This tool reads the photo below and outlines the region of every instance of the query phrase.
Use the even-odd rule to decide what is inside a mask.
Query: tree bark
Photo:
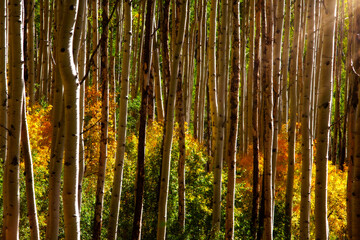
[[[331,105],[333,75],[334,43],[335,22],[336,14],[336,0],[331,0],[324,2],[324,7],[322,13],[321,30],[324,36],[322,45],[323,49],[321,57],[321,67],[319,88],[318,105],[317,134],[316,132],[317,142],[316,146],[317,152],[315,158],[316,165],[315,204],[315,233],[316,239],[328,239],[329,231],[327,217],[327,191],[328,159],[329,137]]]
[[[166,113],[165,127],[164,131],[165,135],[164,139],[163,156],[161,170],[160,195],[159,200],[159,210],[158,214],[157,235],[157,239],[165,239],[166,235],[167,209],[167,204],[169,187],[170,173],[170,166],[171,156],[172,142],[174,122],[174,113],[176,98],[176,91],[178,78],[180,55],[184,39],[185,33],[184,29],[185,29],[187,9],[187,0],[178,0],[176,3],[180,10],[179,22],[177,28],[177,35],[175,40],[176,42],[176,47],[174,50],[172,63],[171,70],[172,68],[169,90],[167,102]]]
[[[102,96],[101,119],[100,155],[99,161],[98,172],[96,196],[94,219],[93,239],[100,239],[101,235],[102,223],[102,214],[103,206],[104,190],[107,159],[108,132],[109,110],[109,92],[108,69],[108,20],[108,13],[109,5],[108,0],[102,0],[101,4],[102,10],[102,16],[101,57],[101,74],[102,86],[101,90]]]
[[[123,52],[122,71],[121,78],[120,110],[120,113],[118,121],[117,137],[116,161],[114,171],[114,176],[111,199],[110,208],[109,222],[108,229],[108,239],[113,240],[117,239],[117,231],[119,214],[121,194],[122,183],[125,152],[126,135],[127,115],[128,102],[129,88],[129,80],[130,66],[132,35],[132,13],[131,2],[127,0],[124,3],[124,37],[123,41],[124,45]]]
[[[310,239],[310,222],[311,200],[311,188],[312,166],[311,132],[312,130],[310,122],[311,106],[311,88],[313,80],[313,69],[315,46],[315,0],[310,1],[308,1],[307,14],[307,29],[306,29],[308,38],[307,47],[305,58],[304,81],[302,96],[303,101],[302,108],[301,123],[302,145],[302,172],[301,183],[300,228],[300,239]]]
[[[31,240],[40,240],[39,226],[37,212],[35,196],[34,180],[33,173],[33,165],[29,135],[26,116],[26,103],[24,100],[23,105],[22,121],[21,138],[21,142],[22,146],[25,165],[25,173],[24,173],[26,180],[26,188],[27,210],[27,214],[29,219]],[[25,91],[24,94],[25,97]]]
[[[286,185],[285,215],[285,235],[287,239],[291,239],[291,230],[293,207],[294,184],[295,162],[296,129],[297,111],[297,103],[298,99],[297,94],[298,79],[298,66],[299,58],[299,54],[303,54],[299,52],[301,24],[302,9],[305,7],[301,5],[302,0],[296,0],[295,2],[294,39],[292,45],[292,50],[290,58],[289,87],[289,95],[290,101],[289,108],[291,109],[290,116],[289,132],[288,147],[288,165]],[[303,71],[301,68],[299,71]]]
[[[98,58],[98,51],[96,50],[98,43],[98,38],[99,40],[98,33],[98,0],[91,0],[92,8],[92,41],[93,51],[97,52],[94,55],[93,59],[94,63],[92,66],[92,84],[96,87],[94,88],[98,89],[98,65],[99,67]]]
[[[78,183],[79,161],[79,116],[80,118],[79,101],[80,93],[79,82],[74,61],[72,45],[74,28],[76,20],[78,5],[78,0],[69,0],[61,4],[61,12],[64,17],[61,22],[59,45],[58,51],[60,72],[64,86],[65,114],[65,145],[63,198],[64,212],[65,234],[66,238],[73,239],[80,239],[80,219],[78,205]]]
[[[266,0],[265,12],[266,26],[264,39],[263,62],[264,66],[263,79],[264,113],[264,186],[264,239],[269,240],[273,238],[273,210],[272,206],[273,202],[272,181],[272,155],[273,133],[273,63],[273,15],[273,0]]]
[[[140,112],[138,152],[137,172],[136,185],[136,189],[135,210],[133,222],[132,239],[135,240],[139,240],[141,237],[142,219],[144,190],[145,172],[145,157],[146,135],[146,125],[148,97],[148,85],[150,74],[152,43],[153,17],[154,12],[152,5],[156,3],[156,0],[148,0],[146,7],[145,34],[144,49],[142,57],[142,66],[141,70],[142,86],[142,96]]]
[[[6,22],[6,1],[3,1],[0,5],[0,156],[1,162],[4,162],[6,158],[6,149],[7,129],[6,131],[7,125],[7,80],[6,57],[6,32],[5,28]]]
[[[237,0],[232,2],[232,19],[233,23],[232,40],[233,45],[232,46],[233,56],[231,61],[232,69],[230,84],[230,104],[227,106],[231,109],[229,119],[230,117],[230,129],[237,129],[238,125],[238,116],[239,94],[240,72],[240,57],[239,53],[240,45],[240,32],[239,9],[239,1]],[[225,234],[225,239],[234,239],[234,221],[235,195],[236,173],[236,149],[237,131],[230,131],[228,138],[228,151],[226,156],[228,165],[228,179],[226,201],[226,211]]]
[[[217,140],[212,143],[217,147],[213,147],[214,151],[213,154],[214,158],[213,165],[214,176],[213,189],[213,204],[212,225],[213,237],[217,238],[220,231],[221,209],[221,198],[222,178],[224,141],[225,125],[225,105],[226,99],[225,95],[226,91],[226,78],[225,71],[228,61],[226,58],[226,38],[228,37],[227,33],[228,9],[228,0],[221,0],[221,22],[219,36],[219,52],[217,62],[215,60],[215,56],[213,56],[214,64],[216,62],[219,70],[216,76],[216,74],[215,68],[213,73],[215,75],[209,79],[211,84],[209,85],[210,93],[210,100],[212,103],[212,113],[216,112],[212,117],[212,121],[215,121],[216,126],[212,128],[214,137],[215,135]],[[216,88],[215,83],[211,83],[212,80],[219,83]],[[216,42],[214,38],[214,49]],[[210,53],[212,50],[210,46]],[[209,61],[212,57],[210,55]]]
[[[260,27],[261,1],[257,1],[255,6],[255,0],[252,0],[252,6],[256,14],[255,17],[256,32],[255,39],[254,60],[253,83],[253,107],[252,111],[253,141],[253,187],[252,212],[252,216],[251,223],[253,227],[251,230],[251,234],[254,240],[257,238],[257,231],[259,212],[260,185],[259,182],[259,138],[258,133],[259,111],[258,107],[259,99],[259,93],[260,63]]]

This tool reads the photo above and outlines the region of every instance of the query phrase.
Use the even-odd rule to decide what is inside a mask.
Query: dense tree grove
[[[0,2],[0,161],[0,234],[3,239],[72,239],[230,239],[360,239],[360,50],[360,2],[353,0],[41,0],[5,0]]]

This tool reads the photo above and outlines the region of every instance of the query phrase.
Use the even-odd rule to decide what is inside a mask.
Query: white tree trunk
[[[63,18],[61,22],[60,35],[58,50],[59,62],[60,71],[64,87],[65,119],[65,146],[64,169],[64,178],[63,197],[64,213],[65,233],[66,239],[80,239],[80,219],[78,205],[78,183],[79,161],[79,138],[80,130],[79,121],[80,113],[79,104],[80,92],[78,76],[76,72],[76,68],[73,56],[73,35],[77,14],[78,4],[78,0],[67,0],[62,3],[61,6]]]

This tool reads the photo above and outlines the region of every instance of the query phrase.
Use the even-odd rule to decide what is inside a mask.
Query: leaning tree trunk
[[[33,165],[29,135],[27,123],[26,112],[26,103],[27,102],[23,101],[23,110],[21,136],[21,140],[22,146],[25,165],[25,172],[24,172],[26,183],[26,190],[27,210],[27,214],[29,219],[30,231],[31,240],[40,240],[39,226],[37,212],[35,194],[34,182]],[[24,94],[25,97],[25,91]]]
[[[145,23],[145,34],[144,49],[142,57],[141,79],[142,85],[142,95],[140,111],[139,130],[138,153],[137,171],[136,182],[136,190],[135,209],[133,222],[132,239],[137,240],[141,239],[142,218],[144,195],[145,169],[145,158],[146,136],[147,113],[148,95],[148,85],[150,74],[152,43],[153,17],[153,7],[152,5],[156,3],[156,0],[148,0],[146,8],[147,8]]]
[[[131,56],[132,28],[132,13],[131,2],[127,0],[124,3],[124,37],[123,42],[124,44],[123,51],[122,70],[121,79],[120,110],[117,133],[118,137],[117,139],[116,160],[114,172],[114,176],[111,199],[110,208],[109,222],[108,229],[108,239],[113,240],[117,239],[117,231],[119,215],[120,204],[124,162],[126,137],[127,113],[128,104],[129,86],[130,60]]]
[[[312,129],[310,124],[311,94],[312,93],[311,88],[313,80],[313,69],[315,42],[315,0],[308,1],[307,18],[308,21],[307,26],[307,33],[308,39],[305,59],[304,80],[302,95],[303,102],[302,107],[301,123],[302,143],[302,167],[301,190],[300,232],[300,239],[310,239],[310,229],[311,185],[312,163],[311,134]]]
[[[8,3],[9,23],[8,33],[9,39],[8,47],[9,51],[9,80],[10,90],[8,98],[9,102],[8,103],[9,108],[8,115],[8,123],[10,123],[7,141],[7,154],[5,164],[4,179],[3,184],[7,191],[6,196],[4,196],[4,228],[3,239],[19,239],[20,202],[19,174],[20,158],[20,140],[21,124],[23,109],[23,95],[25,88],[23,74],[23,58],[22,31],[21,27],[22,23],[22,0],[15,0]]]
[[[59,57],[59,62],[58,62],[64,88],[65,120],[65,144],[63,197],[64,213],[65,235],[66,239],[80,239],[80,219],[78,205],[78,180],[79,158],[79,119],[80,115],[79,102],[80,93],[79,82],[73,57],[73,51],[72,47],[73,35],[76,20],[78,4],[78,0],[69,0],[61,3],[61,14],[64,16],[61,22],[59,44],[57,53]]]
[[[320,31],[323,33],[323,41],[322,45],[323,49],[321,57],[321,66],[318,101],[318,111],[316,129],[317,131],[316,135],[317,141],[316,146],[317,152],[315,158],[316,165],[315,204],[315,231],[316,239],[328,239],[328,231],[329,233],[327,217],[327,190],[328,160],[329,137],[332,91],[333,74],[334,44],[335,21],[336,13],[336,0],[328,0],[323,3],[322,19]]]
[[[171,151],[172,147],[172,142],[174,123],[174,113],[176,98],[176,94],[178,77],[180,56],[185,34],[184,28],[185,29],[187,9],[187,0],[178,0],[177,3],[180,9],[179,24],[178,26],[176,39],[173,40],[176,41],[176,47],[174,50],[172,64],[171,69],[172,69],[168,96],[166,109],[165,130],[164,128],[165,133],[163,151],[163,156],[161,170],[160,195],[159,200],[159,210],[158,214],[157,235],[157,239],[165,239],[166,235],[167,209],[168,191],[169,189],[170,171]]]

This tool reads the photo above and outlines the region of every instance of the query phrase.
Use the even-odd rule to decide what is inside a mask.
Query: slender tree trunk
[[[317,151],[315,158],[316,165],[315,204],[315,233],[317,239],[328,239],[328,231],[329,233],[327,217],[327,193],[328,159],[329,137],[331,107],[332,85],[333,79],[334,45],[335,20],[336,14],[336,0],[330,0],[325,2],[322,14],[321,30],[324,36],[322,45],[323,49],[321,57],[322,62],[321,67],[319,88],[318,105],[317,134],[316,133],[317,141],[316,147]]]
[[[4,0],[0,5],[0,156],[1,162],[4,162],[6,158],[6,153],[7,125],[7,80],[6,57],[6,32],[5,28],[6,22],[6,5]]]
[[[247,116],[248,120],[247,121],[248,125],[246,126],[249,140],[249,145],[251,144],[253,135],[252,133],[253,129],[252,123],[253,124],[252,118],[253,112],[252,106],[253,104],[253,85],[254,73],[253,75],[254,69],[254,44],[255,22],[255,0],[250,0],[249,3],[249,36],[249,47],[248,45],[249,51],[248,73],[247,80],[247,100],[248,98],[247,105]],[[233,28],[235,27],[234,25]]]
[[[216,91],[216,86],[212,84],[209,85],[210,91],[210,101],[213,96],[212,111],[213,114],[215,108],[216,115],[212,115],[212,120],[215,121],[216,127],[212,127],[213,133],[216,137],[216,140],[212,144],[216,145],[213,152],[214,160],[213,164],[214,178],[213,189],[214,187],[213,198],[212,233],[214,238],[217,238],[220,232],[221,210],[221,196],[222,180],[223,158],[225,125],[225,105],[226,99],[225,95],[226,91],[226,78],[225,71],[228,61],[225,57],[226,55],[226,40],[227,36],[228,4],[228,0],[221,0],[221,19],[219,43],[219,54],[217,63],[219,71],[214,77],[210,78],[218,82],[218,91]],[[213,74],[216,74],[215,68]],[[209,51],[212,51],[211,47]],[[209,59],[212,59],[211,55]]]
[[[27,62],[28,71],[29,93],[30,102],[29,100],[29,103],[30,107],[34,106],[35,100],[35,71],[34,66],[35,68],[34,59],[34,20],[35,10],[34,1],[32,0],[28,0],[27,3],[28,20],[27,39],[28,46],[27,51],[28,64]]]
[[[26,188],[27,210],[27,214],[29,219],[31,238],[31,240],[40,240],[39,226],[38,221],[37,211],[35,197],[34,179],[33,174],[33,163],[32,159],[30,142],[26,116],[26,103],[24,100],[23,105],[22,121],[21,140],[22,146],[25,165],[25,172],[24,174],[26,178]],[[25,91],[24,94],[25,97]]]
[[[273,63],[273,15],[273,0],[266,0],[266,7],[265,11],[266,27],[264,42],[263,61],[264,66],[263,79],[264,108],[264,205],[264,239],[273,239],[273,210],[272,206],[273,202],[272,181],[272,155],[273,133]]]
[[[253,84],[253,107],[252,111],[253,141],[253,192],[252,213],[252,217],[251,221],[252,227],[252,234],[253,239],[256,239],[257,230],[259,213],[260,184],[259,183],[259,145],[258,126],[259,118],[258,114],[259,110],[258,108],[259,98],[258,91],[259,93],[260,61],[260,31],[261,31],[260,27],[261,1],[257,1],[255,7],[255,0],[252,6],[254,7],[254,11],[256,11],[255,23],[256,27],[254,58]]]
[[[128,100],[129,90],[129,80],[130,66],[132,35],[132,13],[131,2],[127,0],[124,3],[124,37],[123,41],[124,45],[123,52],[122,71],[121,78],[120,113],[118,121],[117,138],[116,161],[114,171],[114,176],[111,200],[110,206],[110,210],[108,230],[108,239],[113,240],[117,239],[117,231],[119,215],[120,204],[123,175],[124,160],[125,154],[126,133],[127,117]]]
[[[274,127],[273,148],[272,153],[273,151],[272,162],[272,170],[273,174],[272,177],[272,181],[273,185],[272,186],[273,196],[275,196],[275,190],[276,170],[278,151],[278,137],[279,127],[281,131],[281,123],[280,118],[281,113],[280,102],[281,98],[280,89],[281,81],[280,83],[281,77],[281,46],[283,33],[284,13],[284,0],[278,1],[279,2],[274,1],[274,9],[276,12],[275,16],[274,37],[274,53],[273,74],[274,98],[273,103],[274,105],[273,109]],[[275,210],[275,202],[273,202],[273,215]]]
[[[305,74],[302,95],[303,102],[302,107],[301,123],[302,145],[302,169],[301,188],[300,233],[300,239],[310,239],[310,222],[311,200],[311,188],[312,166],[311,132],[312,130],[310,122],[311,106],[311,88],[313,80],[313,69],[315,46],[315,7],[316,1],[312,0],[308,1],[307,14],[307,29],[306,29],[308,38],[307,47],[305,58],[304,71]]]
[[[92,84],[96,87],[94,88],[98,89],[98,65],[99,67],[98,59],[98,55],[96,50],[98,43],[98,38],[99,40],[98,33],[98,4],[97,0],[91,0],[92,8],[92,47],[93,51],[96,51],[93,58],[94,63],[92,66]]]
[[[167,211],[167,204],[169,187],[170,173],[170,163],[171,157],[172,141],[174,122],[174,113],[176,98],[176,91],[178,78],[180,55],[184,39],[185,33],[184,29],[185,29],[187,9],[187,0],[178,0],[176,5],[180,8],[179,15],[179,20],[176,39],[172,39],[177,42],[176,43],[173,55],[172,65],[171,67],[172,71],[171,76],[166,111],[166,119],[164,132],[165,132],[162,163],[161,170],[160,195],[159,200],[158,225],[157,226],[157,239],[165,239],[166,233]]]
[[[331,159],[333,164],[336,165],[338,161],[339,157],[339,151],[341,144],[341,129],[340,108],[341,80],[342,62],[343,48],[342,50],[343,44],[343,23],[344,25],[343,18],[344,18],[343,13],[344,4],[343,1],[339,7],[337,8],[341,10],[340,14],[342,15],[338,14],[336,27],[337,29],[336,57],[335,71],[336,87],[335,98],[335,102],[334,131],[333,129],[334,135],[331,150]]]
[[[213,156],[216,151],[215,146],[216,148],[215,140],[216,142],[216,119],[218,110],[217,97],[217,88],[216,84],[217,80],[216,65],[217,61],[216,60],[216,28],[217,10],[218,0],[211,0],[211,5],[209,25],[210,31],[209,30],[208,51],[208,57],[209,77],[208,81],[209,93],[210,108],[211,114],[211,124],[212,132],[211,143],[212,147],[211,152],[211,156],[214,160]],[[212,169],[212,166],[209,168]]]
[[[78,4],[78,0],[69,0],[61,4],[61,12],[64,17],[61,22],[59,45],[59,48],[57,53],[59,57],[59,66],[63,84],[64,85],[65,115],[65,148],[64,179],[63,196],[64,212],[65,234],[66,238],[73,239],[80,239],[80,219],[78,205],[78,183],[79,161],[79,119],[80,115],[79,104],[80,91],[78,78],[73,57],[73,51],[72,47],[73,35],[77,13]]]
[[[346,113],[348,116],[348,130],[346,136],[348,138],[346,150],[347,152],[348,172],[347,185],[347,224],[348,238],[352,240],[352,195],[353,169],[353,149],[354,143],[353,134],[354,118],[354,114],[357,104],[351,104],[353,99],[356,100],[356,92],[353,98],[353,91],[358,91],[358,87],[357,84],[358,78],[356,78],[352,68],[352,58],[355,52],[354,46],[353,44],[354,40],[353,31],[354,27],[353,6],[353,1],[349,0],[348,3],[349,28],[348,33],[347,63],[347,81],[349,84],[348,94],[347,103],[347,109]]]
[[[185,101],[183,94],[184,90],[183,89],[183,83],[182,79],[183,71],[183,66],[181,60],[178,74],[176,100],[176,105],[177,119],[179,126],[179,151],[178,174],[178,196],[179,200],[178,219],[180,233],[183,233],[185,230],[185,217],[186,213],[185,202],[185,167],[186,151],[185,146],[186,148],[185,141],[185,109],[184,105]]]
[[[164,110],[163,101],[162,90],[161,75],[160,71],[159,52],[159,44],[156,37],[156,34],[154,34],[154,60],[153,64],[154,70],[154,80],[155,94],[156,102],[157,116],[157,120],[160,121],[164,121]]]
[[[297,103],[298,99],[297,95],[298,77],[298,64],[299,56],[299,48],[300,43],[301,19],[303,6],[301,4],[302,0],[296,0],[295,3],[294,35],[294,39],[292,45],[292,47],[289,77],[289,94],[290,102],[289,107],[291,111],[290,114],[289,137],[288,142],[288,165],[286,187],[285,214],[285,235],[287,239],[291,239],[291,226],[292,222],[293,202],[294,187],[295,159],[296,130],[297,110]],[[301,68],[299,71],[303,71]]]
[[[281,123],[285,125],[288,121],[288,69],[289,61],[290,39],[290,31],[291,9],[291,5],[290,0],[286,0],[285,3],[285,18],[284,27],[285,31],[284,33],[283,48],[281,60],[282,61],[281,66],[281,100],[282,104],[281,109],[282,109],[281,118]]]
[[[230,102],[228,106],[231,110],[229,118],[230,118],[230,129],[237,129],[238,121],[239,90],[240,76],[240,58],[239,54],[240,44],[240,36],[239,5],[239,1],[237,0],[232,2],[232,16],[233,26],[232,39],[232,46],[233,56],[231,61],[232,69],[230,85]],[[236,149],[237,131],[230,131],[228,137],[228,150],[227,154],[228,174],[228,179],[226,200],[226,211],[225,234],[225,239],[234,239],[234,213],[236,174]]]
[[[101,125],[100,152],[96,195],[95,209],[94,218],[93,239],[100,239],[101,235],[102,223],[102,215],[103,205],[104,191],[107,157],[108,133],[109,109],[109,92],[108,69],[108,25],[108,13],[109,5],[108,0],[102,0],[101,4],[102,10],[102,21],[101,62],[101,73],[102,87],[101,92],[102,92]]]
[[[55,74],[54,77],[54,99],[52,121],[53,130],[52,137],[50,161],[49,172],[49,188],[48,193],[49,205],[47,218],[46,239],[50,239],[54,240],[58,238],[60,217],[60,199],[61,177],[62,166],[63,162],[64,140],[64,128],[65,130],[64,118],[63,88],[59,65],[56,65],[54,69]],[[61,7],[58,1],[55,7],[55,32],[54,36],[55,46],[55,59],[57,63],[59,60],[58,48],[60,35],[59,35],[61,19],[62,20]]]
[[[146,130],[147,104],[148,98],[147,93],[148,89],[148,85],[150,74],[152,43],[153,18],[153,14],[154,14],[152,5],[156,3],[156,0],[148,0],[146,7],[145,34],[144,49],[142,57],[142,66],[141,70],[142,86],[142,96],[140,112],[139,140],[138,147],[138,158],[137,167],[136,186],[136,190],[135,209],[133,222],[132,239],[137,240],[141,239],[142,218],[144,195],[145,167],[145,157],[146,135]]]
[[[79,173],[78,194],[78,198],[79,212],[81,212],[82,194],[82,187],[84,175],[85,167],[85,150],[83,134],[85,114],[85,82],[80,87],[80,133],[79,140],[80,144],[79,149]],[[77,19],[81,24],[81,37],[78,61],[78,67],[79,79],[83,79],[86,69],[86,54],[87,48],[86,43],[87,23],[86,18],[87,20],[87,2],[85,1],[81,3],[79,1],[79,11],[83,10],[83,14],[79,13]],[[82,3],[82,8],[81,6]]]
[[[42,91],[40,96],[43,97],[45,102],[49,101],[48,100],[49,78],[50,78],[49,71],[49,64],[48,57],[50,52],[49,49],[49,19],[49,1],[44,1],[44,8],[43,13],[44,11],[43,18],[43,32],[44,30],[43,37],[43,47],[42,60],[41,65],[42,63],[41,72],[41,78],[40,80],[42,84]]]

